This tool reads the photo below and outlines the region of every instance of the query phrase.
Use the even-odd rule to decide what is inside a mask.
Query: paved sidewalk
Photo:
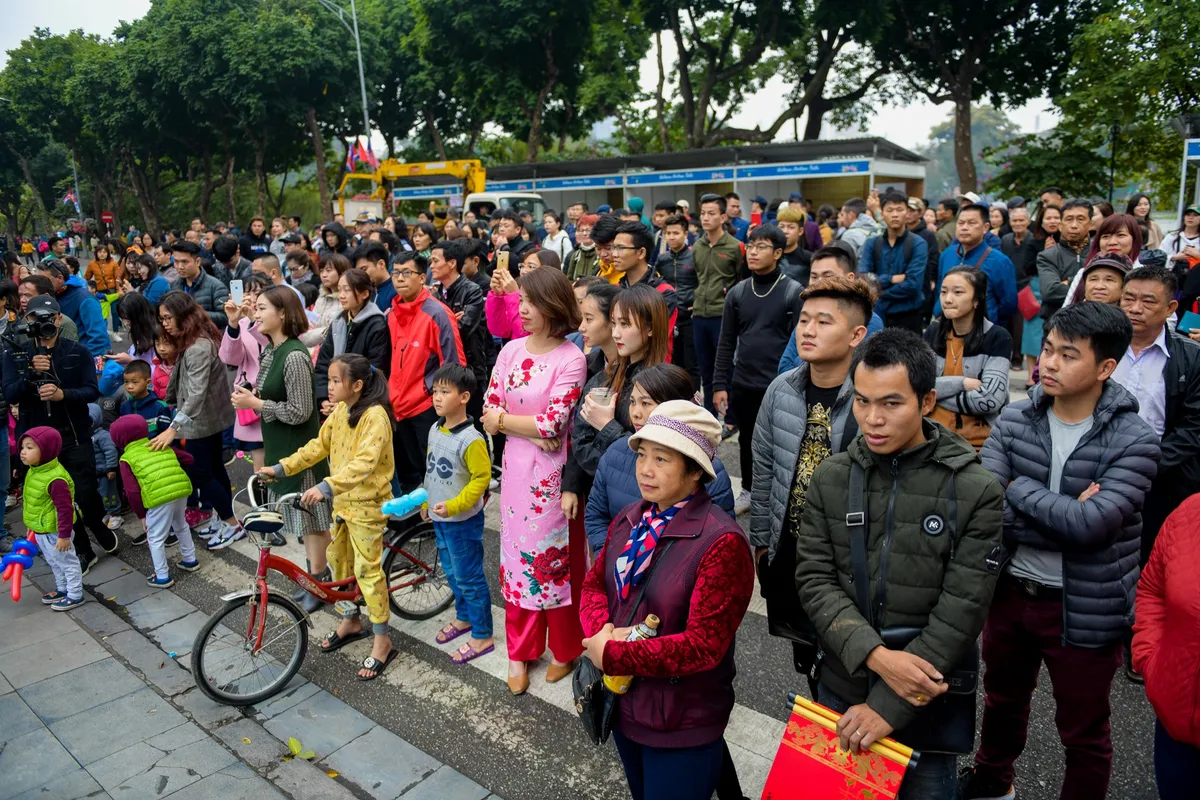
[[[171,797],[175,800],[234,800],[254,798],[417,800],[480,800],[497,797],[298,675],[281,694],[259,707],[240,709],[216,704],[200,693],[187,669],[192,641],[206,616],[173,593],[148,587],[143,576],[117,558],[107,557],[84,578],[88,603],[65,615],[41,606],[40,594],[53,586],[48,567],[40,559],[25,578],[21,603],[0,596],[0,800],[37,797],[46,799]],[[318,754],[312,762],[287,758],[290,736]]]

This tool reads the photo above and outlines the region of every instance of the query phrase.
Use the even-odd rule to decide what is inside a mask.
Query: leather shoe
[[[529,687],[529,683],[528,666],[525,673],[519,676],[508,675],[507,682],[509,690],[512,695],[517,696],[525,694]]]
[[[563,665],[559,665],[552,663],[547,667],[545,678],[547,683],[555,683],[570,675],[574,671],[576,664],[576,660],[573,660]]]

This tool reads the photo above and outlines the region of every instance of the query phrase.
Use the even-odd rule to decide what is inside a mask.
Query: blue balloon
[[[385,515],[394,515],[402,517],[409,515],[427,501],[428,494],[424,487],[419,487],[410,493],[386,502],[382,505],[381,510]]]

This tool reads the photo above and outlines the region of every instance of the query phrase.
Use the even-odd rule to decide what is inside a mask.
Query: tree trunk
[[[330,217],[332,209],[328,176],[326,167],[323,137],[317,118],[315,108],[309,107],[306,113],[306,117],[313,145],[318,187],[320,206],[320,222]]]
[[[443,139],[436,126],[431,108],[427,104],[422,110],[425,123],[428,132],[440,159],[446,160],[447,157]]]
[[[143,167],[139,166],[133,156],[126,151],[124,156],[129,175],[130,185],[143,217],[144,226],[147,231],[154,233],[160,229],[153,189],[150,180]]]
[[[265,144],[253,139],[256,182],[256,215],[265,218],[267,207],[267,179],[265,167]]]
[[[654,31],[654,46],[655,54],[658,58],[658,85],[654,91],[654,109],[658,115],[658,143],[664,153],[671,153],[671,139],[667,131],[667,104],[666,99],[663,95],[663,88],[667,80],[667,74],[663,67],[662,31]]]
[[[954,145],[954,156],[959,182],[959,193],[974,192],[977,187],[977,177],[972,145],[971,100],[971,91],[968,85],[965,90],[955,96]]]
[[[224,139],[226,190],[229,220],[233,220],[236,216],[234,175],[235,159],[231,152],[228,135],[225,135]]]
[[[538,93],[532,111],[529,115],[530,128],[527,140],[527,162],[532,163],[536,162],[542,142],[543,135],[542,126],[544,112],[551,93],[557,85],[558,69],[553,56],[549,39],[543,41],[547,80]]]
[[[808,113],[803,137],[805,141],[819,140],[823,125],[823,117],[830,109],[830,105],[823,96],[816,96],[808,105],[807,109]]]
[[[27,157],[14,151],[18,158],[27,185],[31,193],[34,213],[37,223],[41,228],[43,233],[49,233],[51,227],[48,213],[42,198],[36,187],[30,163]]]
[[[286,185],[290,174],[290,170],[286,170],[282,177],[279,190],[278,201],[276,202],[273,201],[274,212],[273,216],[280,216],[284,203]]]

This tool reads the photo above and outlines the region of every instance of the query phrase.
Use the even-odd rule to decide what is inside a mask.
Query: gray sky
[[[57,33],[80,27],[86,32],[109,35],[120,21],[136,19],[144,14],[151,5],[148,0],[12,0],[5,3],[5,24],[0,27],[0,68],[7,62],[7,50],[15,47],[36,27],[47,27]],[[864,131],[837,133],[827,123],[824,133],[827,137],[865,133],[881,136],[905,147],[916,147],[926,142],[930,128],[948,115],[951,105],[937,106],[922,102],[903,107],[885,107],[878,110]],[[732,124],[749,127],[769,125],[777,115],[785,89],[781,82],[773,82],[763,91],[748,99],[739,113],[732,118]],[[1040,99],[1006,112],[1023,131],[1048,128],[1054,124],[1048,100]],[[643,65],[644,90],[652,90],[656,76],[652,51]],[[780,139],[790,139],[792,126],[786,124],[780,134]],[[669,42],[665,60],[669,63],[673,56],[673,48]]]

